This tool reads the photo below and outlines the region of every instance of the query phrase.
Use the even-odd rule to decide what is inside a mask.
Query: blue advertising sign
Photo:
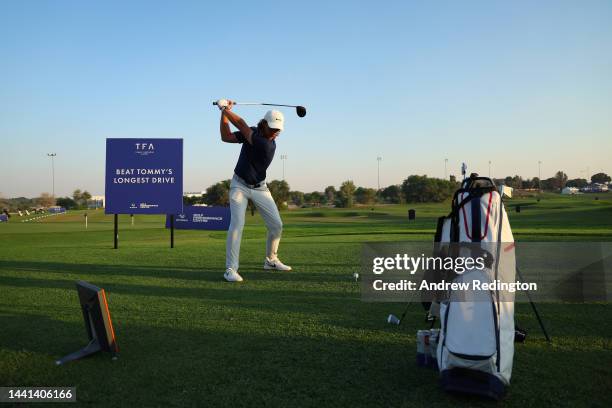
[[[114,139],[106,139],[105,214],[178,214],[182,212],[183,180],[183,139]]]
[[[63,207],[50,207],[48,210],[48,212],[52,214],[56,214],[65,213],[66,211],[67,210]]]
[[[185,206],[183,212],[174,216],[174,229],[189,229],[212,230],[228,230],[231,218],[230,207],[214,207],[192,206]],[[170,215],[168,215],[166,221],[166,228],[170,228]]]

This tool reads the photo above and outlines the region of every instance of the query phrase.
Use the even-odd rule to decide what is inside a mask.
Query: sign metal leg
[[[170,234],[171,232],[170,241],[170,247],[173,248],[174,248],[174,215],[171,215],[170,218]]]
[[[114,214],[114,249],[117,249],[118,247],[118,214]]]

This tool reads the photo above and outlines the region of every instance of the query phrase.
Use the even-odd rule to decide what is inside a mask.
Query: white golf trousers
[[[249,199],[253,202],[262,216],[267,229],[266,256],[271,259],[276,259],[282,231],[282,221],[278,209],[268,188],[265,183],[261,186],[257,188],[250,188],[235,175],[231,182],[229,195],[230,201],[231,219],[227,237],[226,250],[226,268],[231,268],[238,272],[241,240],[245,219],[245,215],[247,208]]]

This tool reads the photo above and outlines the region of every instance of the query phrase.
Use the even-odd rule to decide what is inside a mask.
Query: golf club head
[[[306,114],[306,108],[302,106],[296,106],[296,112],[299,117],[304,117]]]
[[[393,314],[390,314],[387,319],[387,322],[390,324],[399,325],[401,321],[398,317]]]

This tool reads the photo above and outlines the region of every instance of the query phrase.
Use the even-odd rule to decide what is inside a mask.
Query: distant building
[[[585,193],[597,193],[608,192],[609,188],[607,184],[597,183],[593,183],[588,185],[580,190],[581,191]]]
[[[201,191],[203,192],[185,192],[184,191],[183,196],[189,198],[198,197],[202,197],[205,193],[205,191]]]
[[[507,186],[503,184],[501,184],[497,186],[497,188],[499,193],[502,197],[504,196],[508,198],[512,198],[514,188]]]
[[[105,195],[95,195],[97,196],[92,196],[87,202],[87,206],[89,209],[93,209],[104,208],[105,199]]]
[[[578,188],[574,187],[566,187],[561,190],[561,194],[572,195],[578,194],[580,191]]]

